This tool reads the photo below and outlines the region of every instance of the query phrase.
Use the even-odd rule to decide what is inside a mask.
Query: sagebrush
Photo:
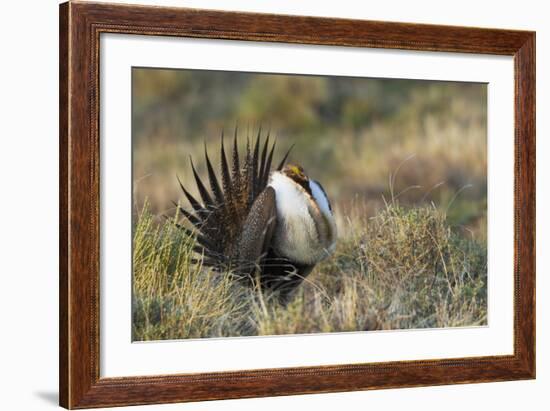
[[[276,296],[243,285],[234,279],[231,272],[215,272],[193,261],[193,240],[175,227],[172,221],[159,222],[145,206],[135,222],[134,231],[133,280],[133,340],[184,339],[189,338],[292,334],[486,325],[487,320],[487,285],[486,244],[458,233],[449,226],[444,210],[429,206],[406,209],[392,202],[372,218],[367,218],[361,204],[356,204],[345,215],[337,214],[341,234],[335,254],[317,267],[298,289],[288,304],[282,306]]]

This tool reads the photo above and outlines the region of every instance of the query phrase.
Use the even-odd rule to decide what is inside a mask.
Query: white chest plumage
[[[274,172],[270,177],[269,184],[275,191],[277,214],[277,223],[274,235],[275,236],[273,244],[276,252],[294,262],[307,265],[316,263],[324,259],[334,251],[336,240],[336,225],[326,196],[318,183],[310,180],[311,195],[301,186],[282,173]]]

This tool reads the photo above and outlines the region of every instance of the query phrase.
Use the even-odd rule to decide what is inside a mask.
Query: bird
[[[244,155],[240,159],[238,147],[238,128],[235,127],[230,161],[226,157],[223,131],[220,144],[220,179],[216,174],[204,143],[204,153],[209,189],[197,172],[191,156],[189,161],[200,199],[195,198],[177,177],[182,192],[189,203],[190,209],[184,208],[181,203],[173,202],[178,211],[175,224],[189,236],[195,239],[193,250],[200,257],[193,260],[218,271],[230,271],[238,279],[243,280],[249,285],[273,292],[282,303],[288,302],[296,289],[311,272],[316,265],[334,253],[337,239],[337,228],[332,207],[326,192],[320,183],[308,177],[301,165],[285,164],[293,147],[291,146],[277,166],[272,171],[272,164],[276,141],[270,145],[270,132],[261,144],[261,126],[252,148],[248,137]]]

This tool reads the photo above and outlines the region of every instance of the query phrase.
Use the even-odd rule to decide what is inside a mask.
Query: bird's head
[[[301,166],[292,164],[286,164],[282,170],[282,173],[296,183],[303,187],[306,191],[310,192],[309,179],[304,170]]]

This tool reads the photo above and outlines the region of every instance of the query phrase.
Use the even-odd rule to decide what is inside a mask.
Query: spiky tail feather
[[[205,144],[204,152],[210,190],[206,186],[199,176],[191,158],[190,162],[200,201],[193,197],[178,178],[181,189],[193,210],[188,210],[176,204],[183,218],[194,228],[192,229],[177,225],[189,235],[195,235],[197,244],[195,251],[202,256],[203,264],[219,270],[230,269],[243,274],[251,274],[255,262],[239,260],[238,240],[244,228],[244,224],[255,201],[266,188],[271,170],[276,142],[270,143],[270,133],[268,132],[262,145],[261,139],[262,131],[260,127],[252,150],[248,138],[244,157],[241,162],[238,149],[238,130],[236,126],[234,134],[230,163],[227,158],[224,142],[224,136],[222,131],[220,146],[220,170],[221,184],[214,170]],[[282,170],[292,148],[291,146],[275,169]]]

